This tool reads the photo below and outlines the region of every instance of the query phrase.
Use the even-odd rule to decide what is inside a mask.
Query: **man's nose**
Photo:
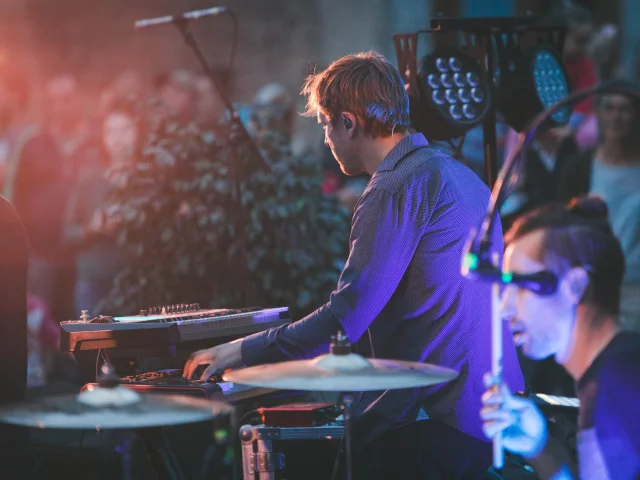
[[[501,301],[501,317],[504,319],[509,319],[515,317],[517,314],[517,287],[514,285],[506,285],[503,291]]]

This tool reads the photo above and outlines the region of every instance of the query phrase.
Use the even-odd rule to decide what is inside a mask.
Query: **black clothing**
[[[580,400],[578,449],[581,475],[582,479],[617,480],[630,480],[638,478],[640,474],[640,417],[637,411],[640,400],[640,335],[628,332],[618,334],[596,358],[577,384],[578,396]]]

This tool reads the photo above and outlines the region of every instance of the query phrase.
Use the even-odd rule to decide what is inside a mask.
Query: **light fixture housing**
[[[418,73],[417,98],[411,98],[411,125],[431,140],[444,140],[461,137],[465,132],[482,122],[489,111],[493,96],[485,70],[475,59],[460,49],[452,47],[442,47],[421,59]]]
[[[500,86],[497,92],[497,106],[506,123],[518,132],[522,132],[530,121],[538,114],[554,105],[571,93],[571,81],[559,54],[549,45],[541,44],[523,53],[517,59],[501,58],[501,77]],[[572,111],[570,107],[566,107],[555,113],[544,126],[549,127],[566,125],[569,121]]]

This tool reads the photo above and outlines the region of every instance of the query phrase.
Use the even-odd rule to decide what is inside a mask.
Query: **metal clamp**
[[[250,474],[254,474],[256,472],[271,472],[280,471],[285,468],[285,461],[284,454],[280,453],[274,453],[264,452],[262,453],[253,453],[250,457]]]

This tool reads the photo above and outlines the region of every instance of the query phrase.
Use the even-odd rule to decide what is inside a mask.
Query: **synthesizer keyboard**
[[[290,322],[288,307],[272,308],[264,308],[253,307],[237,309],[200,309],[197,304],[185,305],[160,306],[141,311],[139,315],[120,317],[101,316],[91,319],[85,317],[81,320],[67,321],[60,324],[61,331],[60,350],[72,352],[113,348],[124,349],[152,349],[177,346],[182,343],[221,338],[238,337],[261,331]]]

